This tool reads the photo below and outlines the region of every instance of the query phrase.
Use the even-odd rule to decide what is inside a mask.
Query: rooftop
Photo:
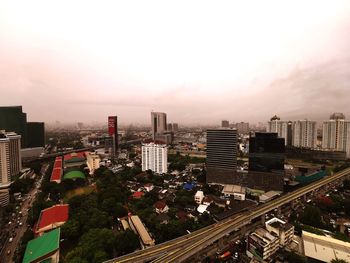
[[[36,228],[37,231],[49,225],[61,222],[66,222],[68,219],[69,209],[69,205],[67,204],[63,204],[65,205],[56,205],[41,211],[38,222]]]
[[[65,174],[63,178],[66,179],[75,179],[80,178],[85,179],[85,177],[84,173],[81,173],[83,172],[76,170],[72,170],[74,171],[71,171]]]
[[[59,249],[60,229],[61,228],[57,228],[57,229],[51,231],[39,237],[28,242],[25,252],[24,257],[22,262],[25,263],[37,262],[38,259],[55,252],[55,251]]]

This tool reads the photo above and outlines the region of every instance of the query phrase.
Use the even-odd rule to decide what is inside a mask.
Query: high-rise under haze
[[[222,128],[220,129],[211,129],[207,130],[207,157],[206,161],[207,169],[207,183],[228,184],[235,183],[236,170],[237,166],[237,143],[238,137],[236,129]]]
[[[288,145],[289,142],[291,142],[290,137],[291,139],[292,133],[292,131],[290,127],[290,122],[286,121],[281,121],[279,117],[276,115],[272,117],[268,123],[267,128],[267,132],[277,133],[279,138],[284,138],[285,142],[285,145]]]
[[[18,174],[22,168],[21,163],[21,136],[13,132],[6,132],[2,129],[0,132],[0,206],[6,206],[9,202],[9,191],[8,189],[12,179],[12,177]]]
[[[304,120],[301,120],[293,122],[293,126],[292,131],[293,129],[292,145],[296,147],[309,148],[316,148],[317,146],[317,131],[316,122],[314,121]]]
[[[325,149],[341,151],[345,151],[348,158],[350,157],[350,121],[345,120],[345,115],[341,113],[335,113],[330,116],[330,120],[323,122],[323,129],[322,148]]]
[[[166,113],[160,112],[151,112],[151,116],[152,132],[152,136],[154,141],[156,139],[158,135],[163,135],[167,130],[167,117]]]
[[[45,128],[43,122],[27,122],[27,114],[22,111],[22,106],[4,106],[0,108],[0,130],[12,131],[16,133],[21,136],[21,148],[45,147]]]
[[[111,152],[113,157],[117,157],[118,149],[119,145],[118,134],[118,120],[117,116],[109,116],[108,119],[108,133],[111,138],[111,146],[110,144]]]

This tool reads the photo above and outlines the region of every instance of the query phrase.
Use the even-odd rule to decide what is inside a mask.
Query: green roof
[[[53,252],[58,249],[59,249],[60,229],[61,228],[56,229],[44,234],[41,236],[28,242],[22,263],[29,263],[39,259],[40,258]]]
[[[65,174],[63,178],[64,179],[73,179],[80,178],[85,179],[85,177],[84,173],[81,172],[81,171],[73,170],[75,171],[71,171]]]

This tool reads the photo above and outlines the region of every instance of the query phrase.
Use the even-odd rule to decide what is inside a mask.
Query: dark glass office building
[[[38,147],[45,147],[45,126],[43,122],[28,122],[27,125],[27,132],[28,142],[27,147],[31,148]]]
[[[0,130],[5,130],[8,132],[14,132],[21,136],[21,148],[44,147],[45,145],[45,130],[43,122],[27,122],[27,114],[22,111],[22,106],[4,106],[0,108]]]
[[[21,136],[21,147],[23,148],[27,147],[27,118],[26,113],[23,113],[22,108],[22,106],[3,106],[5,107],[0,107],[0,130],[5,130],[8,132],[14,132]]]
[[[207,131],[207,158],[206,162],[207,170],[207,183],[226,184],[231,184],[236,183],[237,175],[236,171],[237,163],[237,129],[211,129]]]
[[[251,136],[249,140],[249,171],[268,172],[276,172],[284,170],[285,152],[285,138],[278,138],[278,133],[255,133],[255,136]]]

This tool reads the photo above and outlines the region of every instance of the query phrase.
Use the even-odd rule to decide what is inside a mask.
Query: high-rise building
[[[166,113],[160,112],[151,112],[151,116],[152,132],[153,140],[155,140],[158,135],[162,135],[167,129],[167,117]]]
[[[340,113],[335,113],[330,116],[330,120],[323,122],[323,129],[322,148],[325,149],[341,151],[345,151],[348,158],[350,157],[350,121],[345,120],[344,114]]]
[[[108,133],[111,138],[111,152],[113,157],[116,158],[117,156],[118,148],[119,144],[118,137],[118,133],[117,116],[109,116],[108,119]]]
[[[28,147],[27,146],[27,117],[26,113],[23,113],[22,108],[22,106],[2,106],[4,107],[0,107],[0,130],[12,131],[16,133],[21,136],[21,144],[22,148]]]
[[[160,144],[157,142],[152,142],[148,143],[144,143],[142,146],[142,171],[151,170],[156,173],[160,174],[167,173],[167,146],[164,144]]]
[[[285,143],[284,138],[278,138],[278,133],[263,133],[257,132],[254,136],[250,136],[249,143],[249,171],[268,172],[278,172],[284,170],[285,150]]]
[[[222,120],[221,125],[222,128],[229,128],[229,121],[225,120]]]
[[[286,146],[291,146],[293,142],[293,123],[292,121],[288,121],[287,124],[287,131]]]
[[[316,148],[317,144],[317,131],[316,122],[314,121],[304,120],[301,120],[293,122],[293,128],[292,145],[296,147],[309,148]]]
[[[275,115],[275,116],[272,117],[268,123],[267,128],[267,132],[277,133],[279,138],[284,138],[285,142],[285,145],[288,145],[288,142],[291,142],[290,139],[292,136],[292,131],[290,122],[285,121],[281,121],[279,117]]]
[[[170,123],[168,123],[167,126],[167,131],[171,132],[172,130],[173,132],[173,125]]]
[[[207,183],[228,184],[233,184],[237,182],[235,182],[237,163],[237,141],[238,137],[236,129],[227,129],[224,128],[220,129],[213,129],[207,130],[207,157],[206,161],[207,169]]]
[[[6,132],[2,129],[0,132],[0,206],[6,206],[9,202],[9,193],[8,188],[11,182],[11,178],[19,173],[22,168],[21,163],[21,136],[13,132]]]
[[[44,123],[40,122],[27,122],[27,114],[22,112],[22,106],[5,106],[0,108],[0,130],[12,131],[16,133],[21,136],[21,148],[45,147],[45,132]]]
[[[45,147],[45,127],[44,122],[28,122],[27,125],[27,147],[31,148],[40,147]]]
[[[173,123],[173,131],[176,132],[178,131],[178,123]]]
[[[240,122],[235,124],[237,130],[239,134],[248,134],[250,130],[249,127],[249,123],[245,122]]]

